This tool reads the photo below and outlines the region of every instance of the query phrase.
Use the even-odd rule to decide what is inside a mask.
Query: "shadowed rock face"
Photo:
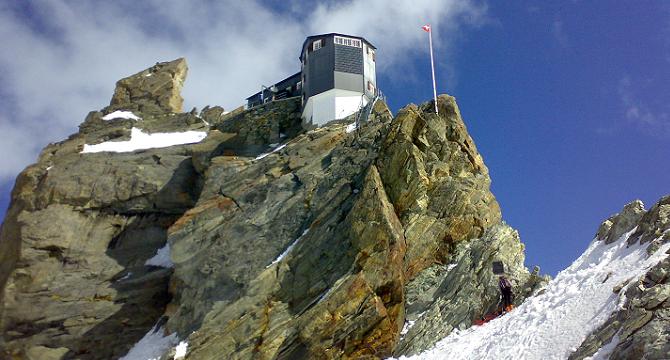
[[[117,119],[106,121],[101,118],[114,109],[105,109],[101,112],[90,112],[79,131],[63,142],[48,145],[42,152],[36,164],[30,166],[18,176],[13,193],[11,206],[0,231],[0,280],[4,293],[3,301],[1,358],[116,358],[122,355],[156,323],[170,299],[168,283],[172,270],[143,265],[166,243],[168,227],[196,202],[201,188],[201,180],[192,163],[192,147],[188,145],[119,154],[108,153],[80,154],[83,145],[113,140],[127,140],[132,126],[151,132],[166,132],[204,129],[204,123],[194,115],[134,111],[142,120]],[[168,95],[157,89],[152,95],[145,95],[142,101],[159,103]],[[162,68],[154,72],[155,77],[164,77]],[[172,66],[186,66],[182,60]]]
[[[60,143],[47,146],[37,162],[19,175],[0,238],[0,286],[6,282],[2,322],[4,355],[17,357],[90,358],[119,358],[161,318],[167,331],[189,341],[188,359],[380,358],[394,354],[408,354],[424,349],[455,328],[467,328],[473,320],[496,306],[498,291],[491,263],[502,260],[516,287],[518,303],[546,280],[523,268],[523,247],[515,231],[502,223],[498,203],[490,192],[488,171],[466,129],[454,98],[444,95],[438,98],[439,117],[433,111],[433,103],[406,106],[394,118],[384,103],[378,101],[368,122],[355,132],[346,133],[346,124],[336,123],[306,132],[300,128],[300,99],[288,99],[227,115],[221,107],[206,108],[200,113],[182,113],[179,91],[187,69],[182,59],[158,65],[118,82],[110,107],[89,114],[77,134]],[[146,132],[209,131],[202,143],[126,153],[80,154],[83,144],[127,140],[134,126]],[[174,270],[143,265],[167,242],[170,246]],[[114,110],[133,110],[142,120],[101,119]],[[400,333],[406,319],[418,319],[415,326],[401,339]]]
[[[633,278],[613,289],[613,293],[624,291],[625,301],[621,309],[613,313],[605,323],[588,336],[578,349],[571,355],[570,359],[583,359],[592,355],[606,343],[613,348],[608,359],[670,359],[670,287],[670,256],[654,266],[643,276],[638,279]],[[609,218],[605,223],[628,223],[627,228],[620,228],[625,232],[636,229],[629,239],[629,243],[651,243],[647,249],[648,253],[653,253],[663,244],[670,241],[670,196],[665,196],[649,210],[645,212],[642,204],[639,200],[625,206],[622,212]],[[609,230],[602,231],[602,224],[597,237],[602,241],[619,235],[611,235],[617,230],[613,227]],[[635,211],[634,221],[630,221],[631,207],[642,211]]]

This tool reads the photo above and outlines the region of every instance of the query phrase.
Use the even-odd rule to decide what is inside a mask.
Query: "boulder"
[[[109,106],[106,110],[110,112],[120,109],[133,110],[138,110],[145,113],[182,113],[183,100],[181,92],[187,73],[188,68],[184,57],[172,61],[157,63],[153,66],[136,74],[117,81],[115,90]]]

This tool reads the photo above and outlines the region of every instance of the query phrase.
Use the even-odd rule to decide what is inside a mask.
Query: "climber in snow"
[[[512,284],[504,275],[500,275],[498,284],[501,294],[503,305],[502,309],[502,313],[511,311],[513,307],[512,302],[513,293],[512,292]]]

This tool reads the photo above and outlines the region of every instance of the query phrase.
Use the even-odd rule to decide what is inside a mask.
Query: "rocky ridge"
[[[489,189],[488,171],[466,129],[454,98],[443,94],[438,98],[439,117],[432,110],[433,102],[405,107],[394,117],[383,102],[376,103],[368,122],[351,134],[341,122],[306,132],[300,127],[299,99],[287,99],[229,115],[219,106],[182,114],[179,92],[187,74],[184,59],[157,65],[118,82],[110,107],[89,114],[77,133],[61,143],[47,145],[37,163],[20,173],[0,236],[0,282],[4,291],[2,351],[11,358],[118,358],[157,323],[189,342],[188,359],[380,358],[424,350],[453,329],[470,327],[472,321],[497,305],[498,293],[491,263],[502,260],[518,288],[517,303],[538,289],[547,280],[523,267],[523,247],[516,232],[502,222],[499,206]],[[82,145],[129,139],[131,128],[154,132],[208,131],[207,138],[199,143],[121,153],[81,154]],[[145,265],[146,261],[168,243],[175,269]],[[142,120],[102,118],[116,110],[133,111]],[[413,327],[401,335],[407,320],[416,320]]]
[[[619,310],[613,313],[607,321],[590,335],[569,358],[575,360],[588,358],[605,345],[610,349],[609,359],[667,359],[670,355],[670,281],[670,255],[648,270],[644,276],[638,279],[632,278],[614,288],[613,293],[618,294],[623,292],[625,299]],[[629,239],[630,244],[639,242],[643,244],[648,243],[647,252],[651,254],[663,244],[670,242],[670,196],[666,196],[646,212],[640,200],[627,204],[620,213],[612,216],[602,224],[596,236],[599,241],[610,242],[619,238],[625,233],[633,231]]]

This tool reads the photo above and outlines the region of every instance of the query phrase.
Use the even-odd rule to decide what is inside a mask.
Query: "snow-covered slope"
[[[596,238],[580,258],[551,281],[542,293],[525,301],[522,305],[507,315],[494,320],[483,326],[476,326],[463,331],[455,331],[441,341],[433,348],[421,354],[400,359],[434,360],[443,359],[566,359],[582,343],[586,336],[607,320],[609,316],[624,303],[623,291],[614,292],[613,288],[624,283],[628,286],[637,286],[636,280],[652,266],[668,256],[669,242],[648,256],[647,249],[649,243],[628,245],[628,239],[637,229],[632,229],[610,244]],[[594,358],[608,358],[608,349],[605,345]]]

